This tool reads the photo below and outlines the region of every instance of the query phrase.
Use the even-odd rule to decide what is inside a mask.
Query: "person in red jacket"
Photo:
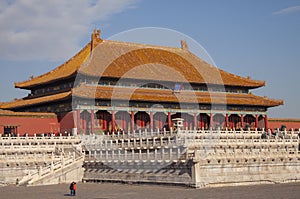
[[[77,186],[76,187],[76,182],[73,182],[73,196],[77,195],[76,194],[76,190]]]
[[[75,196],[76,194],[76,190],[77,186],[76,188],[76,182],[73,181],[70,185],[70,194],[71,196]]]

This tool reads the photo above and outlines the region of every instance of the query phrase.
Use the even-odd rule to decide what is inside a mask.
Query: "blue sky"
[[[13,83],[26,80],[32,75],[36,76],[47,72],[74,55],[79,50],[90,40],[91,31],[95,28],[101,28],[101,37],[105,39],[113,35],[133,28],[148,27],[159,27],[172,29],[183,33],[193,38],[203,46],[214,60],[218,67],[232,73],[251,78],[266,81],[266,86],[260,89],[252,90],[255,94],[285,101],[285,105],[277,108],[271,108],[268,113],[272,117],[281,117],[300,118],[300,94],[298,86],[300,79],[300,1],[294,0],[263,0],[242,1],[234,0],[163,0],[106,0],[90,1],[76,0],[72,1],[62,0],[45,1],[35,0],[18,0],[14,1],[1,1],[0,6],[0,65],[1,69],[0,80],[0,101],[7,101],[27,95],[27,91],[22,91],[13,87]]]

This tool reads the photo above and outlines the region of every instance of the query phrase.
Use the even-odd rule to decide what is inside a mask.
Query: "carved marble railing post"
[[[150,161],[150,157],[149,150],[148,148],[146,151],[146,157],[147,161]]]
[[[165,160],[165,148],[162,148],[161,151],[161,159],[164,160]]]
[[[180,153],[180,147],[178,147],[177,150],[177,159],[179,159],[181,154]]]
[[[61,157],[61,168],[64,168],[65,164],[65,159],[63,155]]]
[[[127,155],[127,150],[125,150],[124,153],[125,160],[128,160]]]
[[[121,152],[119,148],[118,150],[118,157],[117,155],[119,161],[120,159],[121,161]]]
[[[40,178],[42,175],[42,166],[39,166],[38,170],[38,174]]]
[[[172,160],[173,156],[172,155],[173,151],[172,153],[172,148],[170,148],[168,149],[169,153],[169,160]]]
[[[90,149],[88,152],[88,157],[90,161],[91,159],[91,157],[92,153],[91,155],[92,151]]]
[[[124,148],[124,139],[122,139],[121,142],[121,148]]]
[[[55,162],[51,161],[50,172],[53,173],[54,169],[54,163]]]
[[[98,158],[97,157],[97,152],[98,151],[94,150],[94,159]]]
[[[116,160],[115,155],[114,149],[112,149],[111,154],[111,158],[112,160]]]
[[[105,153],[105,159],[107,162],[108,158],[108,150],[106,150]]]
[[[131,151],[131,160],[135,160],[135,153],[133,148]]]
[[[134,137],[133,142],[133,147],[136,147],[136,139]]]

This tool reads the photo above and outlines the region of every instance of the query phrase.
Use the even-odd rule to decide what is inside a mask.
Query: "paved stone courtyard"
[[[247,198],[251,199],[258,198],[262,198],[266,199],[283,198],[287,199],[292,198],[299,198],[300,194],[300,183],[279,184],[265,185],[242,186],[236,187],[227,187],[213,188],[195,189],[184,187],[171,186],[147,185],[110,184],[109,183],[99,184],[92,184],[88,183],[84,184],[80,183],[78,185],[77,196],[73,197],[69,195],[68,184],[53,185],[47,186],[25,187],[8,186],[4,187],[0,187],[0,199],[61,199],[73,198],[88,199],[116,199],[120,198],[125,199],[139,199],[144,198],[159,199],[161,198],[166,199],[170,198],[175,199],[190,199],[203,198],[210,199],[220,198],[243,199]]]

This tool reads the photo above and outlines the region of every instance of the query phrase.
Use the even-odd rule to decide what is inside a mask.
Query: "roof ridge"
[[[114,40],[103,40],[103,43],[110,42],[108,43],[113,43],[126,45],[128,46],[132,45],[140,47],[150,48],[163,49],[170,50],[170,49],[174,50],[183,51],[187,51],[189,50],[185,50],[180,47],[168,46],[163,46],[152,44],[137,43],[133,42],[129,42]]]

